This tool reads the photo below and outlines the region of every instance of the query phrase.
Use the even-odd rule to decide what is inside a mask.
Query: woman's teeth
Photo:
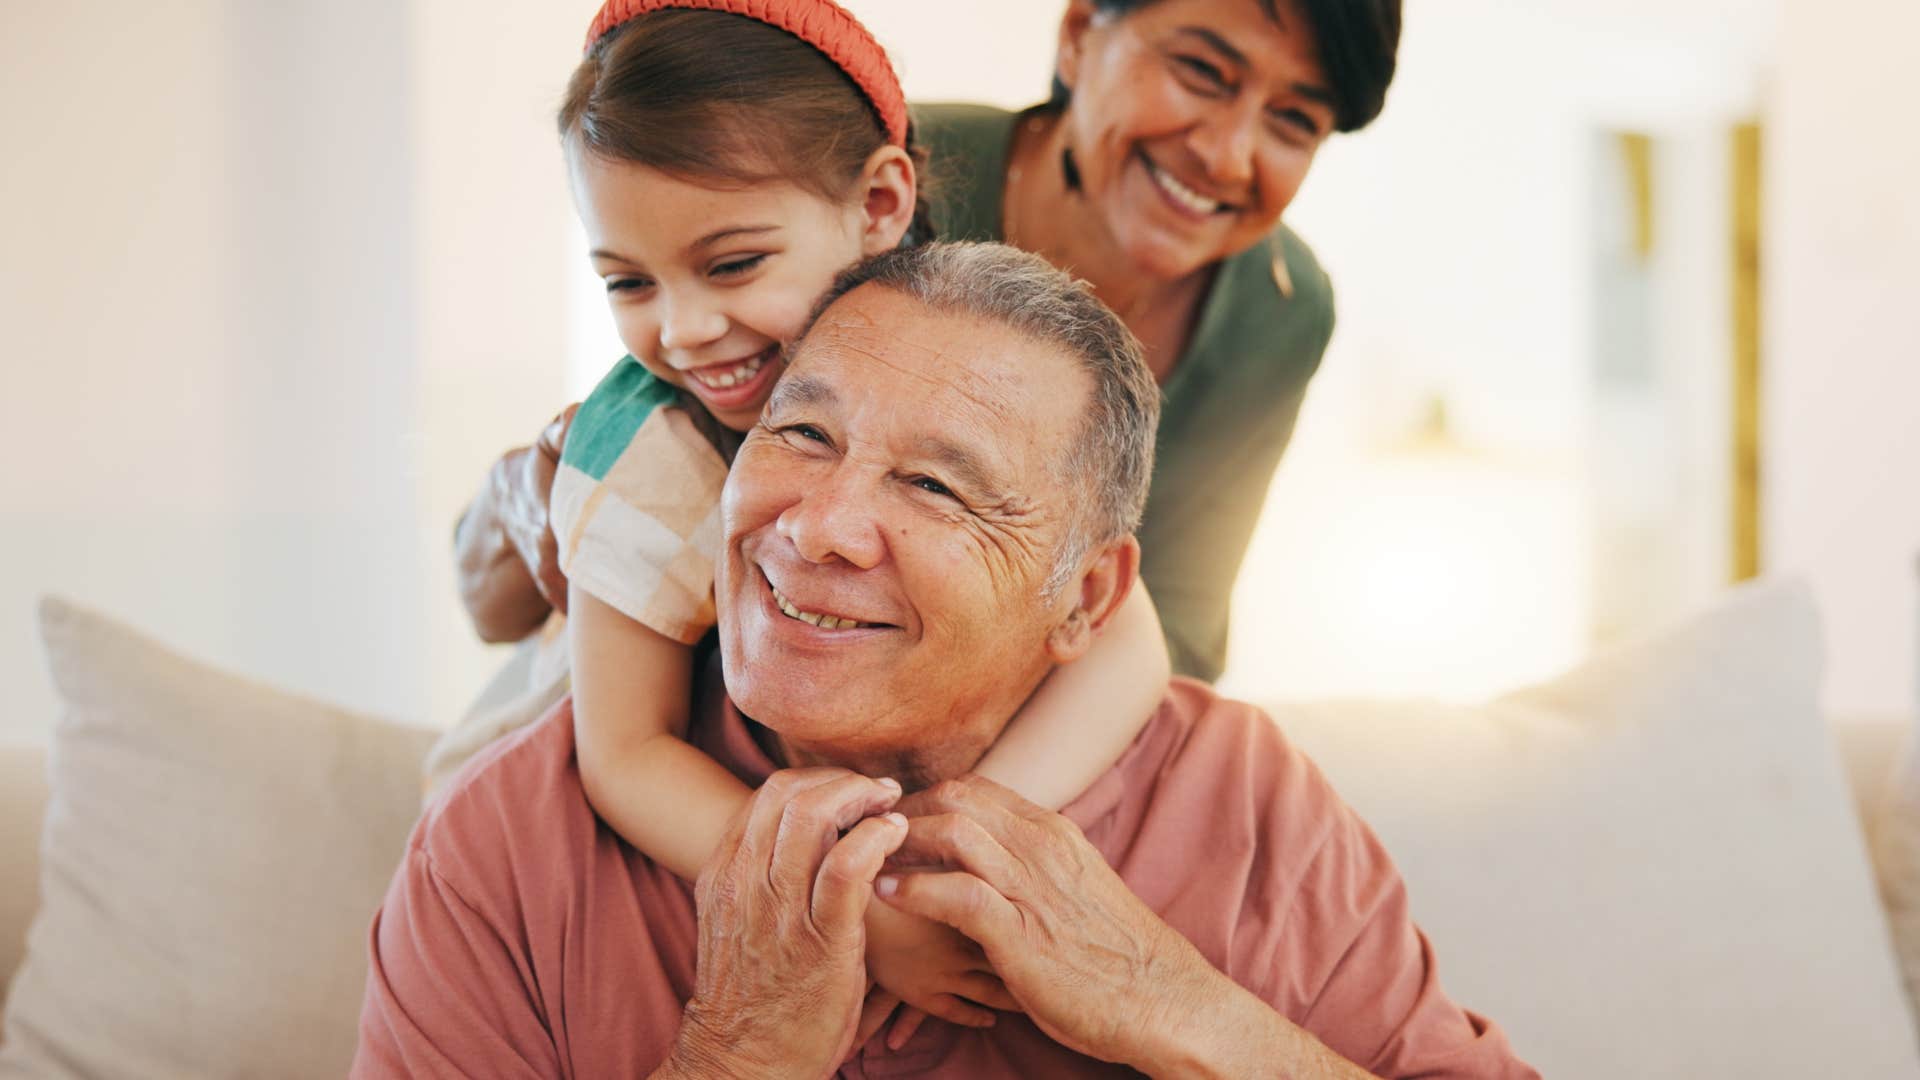
[[[773,589],[769,586],[779,608],[786,616],[828,630],[868,627],[874,625],[856,621],[799,609],[789,602],[777,589]]]
[[[1177,202],[1199,214],[1212,214],[1223,208],[1224,203],[1207,197],[1182,182],[1149,160],[1146,164],[1149,174],[1160,188]]]
[[[698,369],[687,372],[695,379],[710,389],[725,389],[750,381],[761,369],[767,361],[766,353],[761,353],[745,361],[719,369]]]

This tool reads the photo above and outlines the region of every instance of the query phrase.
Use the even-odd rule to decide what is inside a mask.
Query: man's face
[[[1071,615],[1077,593],[1045,597],[1042,589],[1070,526],[1074,489],[1060,476],[1092,382],[1065,353],[1007,328],[943,313],[882,286],[864,285],[837,301],[811,330],[738,455],[726,485],[718,609],[727,689],[740,708],[800,748],[848,755],[897,753],[938,743],[989,742],[1049,669],[1048,635]]]

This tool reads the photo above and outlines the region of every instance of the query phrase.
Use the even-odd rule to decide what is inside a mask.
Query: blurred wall
[[[363,703],[406,709],[418,705],[419,611],[391,599],[418,576],[411,538],[416,509],[400,459],[414,398],[410,352],[415,330],[405,9],[375,0],[292,6],[184,0],[169,4],[7,5],[0,30],[0,142],[9,148],[0,181],[0,351],[6,365],[0,411],[10,465],[0,472],[0,674],[8,687],[5,726],[15,732],[44,728],[52,710],[32,630],[32,597],[54,589],[134,619],[186,648],[263,676]]]
[[[6,5],[0,16],[0,321],[0,427],[11,439],[0,477],[0,676],[9,688],[0,737],[44,731],[54,708],[33,629],[33,597],[57,590],[132,620],[189,652],[268,680],[408,718],[439,718],[488,662],[457,620],[446,546],[455,509],[497,450],[528,437],[559,402],[565,324],[558,269],[564,253],[565,197],[547,117],[589,11],[527,14],[527,4],[347,1],[317,6],[181,0],[161,6],[118,0],[90,5]]]
[[[1920,36],[1920,5],[1900,0],[1788,0],[1766,154],[1763,550],[1767,566],[1809,573],[1823,610],[1828,636],[1828,701],[1837,711],[1882,713],[1915,709],[1916,622],[1920,601],[1920,320],[1920,125],[1912,113],[1920,97],[1920,72],[1910,55]]]

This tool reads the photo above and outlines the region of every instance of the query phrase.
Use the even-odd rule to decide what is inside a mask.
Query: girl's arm
[[[1145,725],[1166,694],[1171,665],[1158,616],[1142,582],[1136,582],[1121,607],[1084,657],[1053,671],[979,763],[975,771],[1052,810],[1065,806],[1115,763]]]
[[[725,768],[683,740],[691,699],[691,648],[658,633],[575,586],[569,589],[569,627],[573,672],[577,753],[583,789],[594,810],[630,844],[683,878],[693,880],[721,842],[730,819],[748,799],[751,791]]]

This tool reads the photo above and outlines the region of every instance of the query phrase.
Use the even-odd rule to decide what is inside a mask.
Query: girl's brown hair
[[[595,42],[571,78],[557,118],[561,137],[608,159],[641,164],[684,179],[748,184],[783,179],[830,200],[844,200],[871,154],[887,143],[884,127],[870,102],[850,77],[822,52],[782,29],[742,16],[715,11],[678,9],[653,12],[623,24]],[[905,243],[929,241],[934,233],[925,194],[919,197]],[[909,128],[906,143],[924,194],[926,159]]]

